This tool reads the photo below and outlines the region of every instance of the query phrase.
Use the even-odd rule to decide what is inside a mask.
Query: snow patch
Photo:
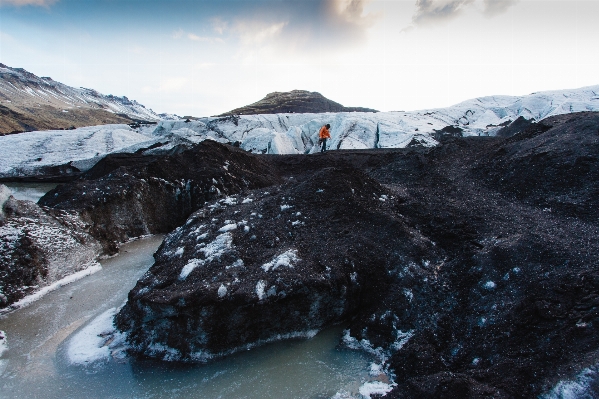
[[[116,308],[111,308],[95,318],[95,319],[73,336],[68,344],[67,357],[71,364],[86,366],[99,361],[108,361],[111,355],[117,355],[117,352],[121,352],[125,343],[125,335],[117,331],[113,324],[113,320],[117,310]]]
[[[33,294],[27,296],[5,308],[0,310],[0,315],[18,309],[28,306],[41,298],[47,294],[64,286],[70,284],[90,275],[102,270],[102,266],[98,262],[93,262],[88,267],[80,271],[70,275],[52,284],[41,289]]]
[[[592,367],[584,370],[578,375],[574,381],[561,381],[548,393],[539,397],[542,399],[579,399],[596,397],[593,394],[593,387],[596,383],[598,378],[597,366]]]
[[[179,276],[179,280],[185,280],[190,273],[196,268],[202,265],[206,262],[200,259],[191,259],[182,269]]]
[[[291,267],[295,264],[301,260],[297,256],[297,250],[289,250],[277,256],[269,262],[261,266],[263,270],[267,272],[270,270],[274,270],[281,266]]]
[[[224,297],[227,293],[227,289],[225,285],[223,284],[222,283],[218,289],[218,295],[220,298]]]
[[[262,301],[265,296],[265,292],[264,292],[266,285],[266,281],[262,280],[259,280],[256,285],[255,290],[259,300]]]
[[[237,224],[233,223],[229,224],[227,224],[222,227],[217,231],[221,232],[226,232],[234,230],[237,228]]]
[[[0,330],[0,359],[4,353],[8,350],[8,343],[6,334],[4,331]]]
[[[366,398],[371,398],[371,395],[375,395],[375,394],[384,396],[392,390],[397,384],[393,383],[394,384],[388,384],[378,381],[365,382],[359,389],[359,393]]]

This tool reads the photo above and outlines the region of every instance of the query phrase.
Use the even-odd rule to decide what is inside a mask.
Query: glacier
[[[331,138],[328,145],[330,150],[384,148],[404,148],[410,146],[435,146],[440,133],[449,127],[463,136],[493,136],[502,128],[520,117],[537,122],[551,116],[569,113],[599,110],[599,85],[576,89],[540,92],[524,96],[491,96],[472,99],[449,107],[405,112],[401,111],[373,113],[349,112],[338,113],[249,115],[199,118],[191,121],[175,120],[163,120],[154,125],[131,126],[123,125],[110,125],[81,128],[70,131],[40,131],[0,137],[0,179],[36,175],[45,166],[70,164],[80,171],[88,170],[105,154],[117,152],[137,152],[167,151],[179,145],[190,146],[206,139],[238,145],[249,152],[272,154],[310,154],[318,151],[318,131],[326,122],[331,124]]]

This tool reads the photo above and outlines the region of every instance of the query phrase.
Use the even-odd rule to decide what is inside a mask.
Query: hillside
[[[113,123],[130,123],[134,121],[157,121],[161,119],[159,115],[133,100],[123,97],[102,94],[92,89],[74,88],[53,80],[48,77],[39,77],[21,68],[12,68],[0,63],[0,134],[17,133],[27,131],[58,129],[98,125]]]
[[[22,297],[18,281],[29,289],[41,277],[25,272],[30,256],[52,249],[48,241],[79,234],[80,219],[87,223],[87,237],[76,242],[93,249],[98,241],[107,255],[118,251],[118,244],[143,235],[169,232],[155,256],[155,264],[140,279],[116,318],[116,325],[127,337],[129,353],[169,361],[202,362],[279,339],[296,338],[341,322],[348,327],[341,344],[375,354],[395,384],[386,384],[390,398],[532,398],[550,391],[560,381],[599,363],[596,347],[599,343],[598,274],[599,243],[591,238],[598,235],[599,113],[577,113],[549,117],[506,138],[450,137],[431,148],[381,149],[334,151],[327,154],[274,156],[253,154],[209,140],[173,155],[111,154],[79,179],[56,188],[41,199],[39,209],[9,199],[3,207],[5,220],[0,232],[0,255],[9,265],[1,283],[7,304]],[[30,223],[45,213],[66,218],[73,231],[58,231],[44,241]],[[52,260],[40,255],[37,270],[42,273]]]
[[[337,112],[379,112],[375,110],[361,107],[345,107],[338,103],[328,99],[318,92],[312,92],[301,90],[293,90],[290,92],[276,92],[270,93],[258,102],[224,113],[218,116],[239,115],[272,114],[287,113],[314,113]]]

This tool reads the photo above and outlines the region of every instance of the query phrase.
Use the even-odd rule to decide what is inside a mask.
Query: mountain
[[[92,89],[70,87],[47,77],[39,77],[21,68],[12,68],[0,63],[0,134],[15,133],[38,130],[59,129],[115,123],[130,123],[136,121],[157,121],[163,118],[159,115],[135,101],[127,98],[110,95],[104,95]]]
[[[373,109],[358,107],[345,107],[338,103],[328,99],[318,92],[312,92],[301,90],[293,90],[290,92],[274,92],[269,94],[261,100],[252,104],[224,113],[218,116],[239,115],[272,114],[287,113],[313,113],[336,112],[379,112]]]
[[[302,154],[318,152],[318,131],[322,125],[330,123],[332,137],[328,144],[329,149],[340,150],[383,148],[428,147],[436,146],[448,136],[511,136],[532,123],[537,123],[551,116],[587,111],[599,111],[599,85],[575,89],[535,93],[525,96],[492,96],[473,99],[445,108],[403,112],[381,112],[297,113],[254,115],[236,115],[200,118],[192,121],[174,120],[163,120],[154,125],[132,127],[122,124],[78,129],[68,132],[30,132],[0,138],[0,180],[9,181],[18,178],[68,179],[90,168],[106,154],[117,152],[163,153],[177,150],[180,146],[189,147],[206,139],[237,145],[248,152],[275,154]]]

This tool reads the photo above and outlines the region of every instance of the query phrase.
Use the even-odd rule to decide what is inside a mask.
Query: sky
[[[69,86],[92,88],[102,93],[129,97],[156,111],[201,117],[218,114],[258,101],[271,91],[314,90],[346,106],[360,106],[385,111],[414,110],[449,106],[474,97],[493,95],[523,95],[546,90],[568,89],[599,84],[599,0],[193,0],[0,0],[0,62],[12,67],[23,68],[39,76],[48,76]]]

